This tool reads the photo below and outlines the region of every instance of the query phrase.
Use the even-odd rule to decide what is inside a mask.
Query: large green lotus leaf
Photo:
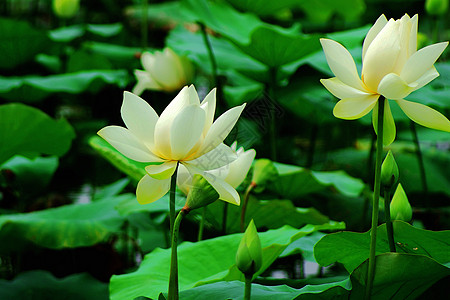
[[[366,7],[363,0],[342,0],[338,1],[332,0],[310,0],[306,1],[298,1],[300,7],[305,13],[310,20],[317,23],[326,23],[330,18],[336,14],[343,18],[347,20],[352,20],[356,19],[364,13]]]
[[[372,299],[391,299],[396,300],[411,299],[415,299],[435,283],[441,279],[450,276],[450,269],[440,264],[433,259],[423,255],[400,253],[385,253],[376,256],[376,264],[372,295]],[[350,299],[363,299],[368,266],[368,259],[352,272],[351,279],[353,288]],[[448,293],[448,284],[444,289],[440,291],[442,296]],[[437,299],[433,298],[426,297],[422,299]]]
[[[332,233],[324,237],[318,242],[314,248],[315,258],[320,265],[326,266],[336,262],[342,263],[349,272],[353,270],[366,260],[369,255],[370,235],[370,231],[365,233],[347,232]],[[450,247],[448,242],[450,239],[450,231],[432,231],[415,228],[407,223],[400,221],[393,221],[394,233],[394,237],[397,252],[429,256],[441,264],[446,264],[450,262]],[[389,248],[388,243],[385,224],[378,226],[377,233],[377,242],[376,253],[379,254],[389,252]]]
[[[362,180],[352,177],[342,170],[336,171],[313,171],[297,166],[278,163],[274,163],[279,175],[275,180],[268,188],[288,198],[296,198],[311,193],[320,191],[328,187],[332,187],[341,193],[349,197],[356,197],[360,195],[365,186]]]
[[[233,44],[227,40],[215,37],[210,35],[209,37],[217,63],[218,71],[222,73],[228,70],[235,70],[240,72],[244,72],[248,74],[258,74],[267,72],[267,68],[259,62],[245,54]],[[202,36],[200,32],[192,33],[180,25],[170,32],[166,40],[166,45],[171,48],[179,54],[188,56],[200,68],[208,73],[212,73],[211,65],[207,49]]]
[[[67,61],[67,68],[66,73],[74,73],[82,71],[93,70],[109,70],[113,69],[111,62],[103,55],[83,50],[77,50],[70,54]]]
[[[243,276],[235,265],[235,256],[242,234],[233,234],[195,243],[185,242],[179,245],[178,250],[179,284],[180,291],[201,285],[221,281],[243,280]],[[170,259],[170,249],[157,249],[146,255],[138,270],[132,273],[121,275],[116,275],[111,278],[110,291],[112,300],[133,299],[140,296],[144,296],[152,298],[157,298],[160,292],[166,292],[168,287]],[[263,264],[256,276],[268,268],[290,243],[306,235],[319,230],[333,230],[342,228],[342,224],[334,223],[313,226],[308,225],[299,230],[288,226],[275,230],[271,230],[259,234],[263,251]]]
[[[19,190],[21,194],[31,194],[36,195],[47,186],[58,166],[58,158],[53,156],[47,157],[38,157],[34,159],[30,159],[18,155],[13,157],[0,166],[0,170],[10,170],[14,175],[12,185]]]
[[[115,85],[124,88],[128,83],[130,79],[127,70],[92,70],[88,71],[82,71],[71,73],[46,76],[34,76],[34,75],[18,77],[0,77],[0,95],[7,100],[25,102],[31,102],[41,100],[53,93],[64,93],[77,94],[88,91],[92,92],[96,92],[102,87],[109,84]]]
[[[320,83],[318,79],[312,78],[299,77],[297,78],[293,78],[286,87],[280,88],[277,92],[277,101],[285,108],[297,116],[303,119],[318,125],[341,122],[332,115],[333,108],[336,102],[334,96],[327,91]]]
[[[80,300],[87,300],[91,299],[104,300],[108,300],[108,285],[95,279],[87,273],[76,274],[63,278],[57,278],[47,271],[37,270],[20,273],[17,277],[11,281],[0,279],[0,299],[40,300],[55,299]]]
[[[321,232],[316,232],[295,241],[290,244],[284,251],[280,256],[281,257],[289,256],[297,253],[301,254],[303,259],[312,262],[316,262],[314,255],[314,246],[321,238],[325,236],[325,234]]]
[[[295,207],[290,200],[270,199],[272,200],[259,200],[253,197],[250,197],[246,211],[246,225],[253,219],[258,228],[265,228],[274,229],[282,227],[284,225],[289,225],[296,228],[300,228],[306,224],[320,225],[329,222],[329,218],[313,208],[303,208]],[[218,230],[222,229],[222,219],[224,202],[217,201],[212,204],[207,206],[207,212],[205,216],[207,226],[211,226]],[[240,232],[240,218],[242,206],[228,205],[227,212],[227,233],[233,233]],[[196,213],[200,214],[202,210],[195,210]]]
[[[45,32],[36,29],[30,26],[30,24],[24,21],[15,20],[4,18],[0,18],[0,69],[10,69],[32,60],[34,56],[46,48],[50,42]]]
[[[242,43],[234,41],[239,47],[243,51],[252,57],[270,67],[278,67],[298,60],[320,49],[319,36],[311,34],[302,34],[298,28],[294,27],[288,30],[278,27],[265,25],[264,27],[259,27],[252,32],[249,43]]]
[[[51,118],[40,110],[21,104],[12,104],[0,105],[0,165],[14,155],[21,155],[29,157],[34,157],[41,154],[61,156],[69,150],[72,140],[75,136],[74,130],[65,119],[55,120]]]
[[[82,49],[95,54],[102,55],[115,65],[116,65],[122,68],[141,68],[139,60],[136,56],[141,53],[142,48],[124,46],[113,44],[90,41],[82,43]]]
[[[252,284],[252,290],[251,295],[252,299],[264,299],[268,300],[275,299],[280,300],[303,299],[342,299],[347,299],[348,291],[351,287],[349,278],[338,282],[316,285],[309,285],[299,289],[295,289],[285,285],[269,286],[256,284]],[[192,300],[199,299],[197,300],[210,299],[222,300],[231,299],[238,300],[243,299],[244,282],[240,281],[234,281],[226,282],[222,281],[197,287],[180,292],[180,299]]]
[[[97,136],[92,136],[89,140],[90,146],[98,152],[102,156],[118,169],[135,180],[135,181],[139,181],[145,174],[146,176],[145,167],[150,163],[141,163],[130,159],[126,157],[114,148],[107,142],[103,139]]]
[[[4,215],[0,216],[0,240],[3,241],[0,245],[0,252],[17,251],[26,247],[30,244],[35,244],[40,246],[54,249],[71,248],[89,246],[102,242],[112,233],[119,231],[122,225],[124,220],[115,209],[115,206],[127,198],[133,198],[136,196],[129,194],[125,194],[120,196],[100,200],[87,204],[75,204],[58,207],[35,212]]]
[[[128,198],[119,203],[116,208],[121,215],[126,216],[138,212],[158,213],[163,212],[169,212],[169,200],[170,195],[168,193],[155,202],[143,205],[138,203],[136,199]],[[176,210],[180,210],[184,207],[186,200],[186,196],[180,193],[176,193]]]
[[[276,1],[254,0],[226,0],[236,8],[244,12],[251,12],[263,16],[272,15],[277,12],[294,6],[299,3],[299,0],[284,0]]]
[[[297,60],[320,49],[319,36],[302,34],[297,26],[287,29],[278,26],[265,23],[259,19],[254,15],[246,13],[241,13],[225,3],[215,2],[203,0],[185,0],[182,5],[190,15],[191,20],[203,22],[209,27],[223,35],[235,44],[247,54],[266,65],[272,67],[279,67],[283,65]]]

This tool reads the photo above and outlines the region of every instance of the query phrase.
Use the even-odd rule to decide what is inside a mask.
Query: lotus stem
[[[202,209],[201,219],[199,227],[198,236],[198,241],[201,241],[203,236],[204,225],[206,212],[206,207],[205,205]]]
[[[419,169],[420,173],[422,186],[425,196],[425,200],[427,209],[431,208],[430,207],[430,203],[428,195],[428,186],[427,182],[425,169],[423,157],[418,137],[415,123],[412,121],[410,121],[410,127],[412,134],[414,143],[416,147],[416,153],[419,165]]]
[[[250,300],[251,298],[251,291],[252,275],[245,275],[245,287],[244,300]]]
[[[172,235],[173,237],[173,233],[175,218],[175,208],[176,188],[176,181],[177,177],[178,165],[180,163],[177,163],[174,174],[173,174],[171,178],[170,193],[169,211],[170,227],[170,236],[171,240],[173,240]]]
[[[178,236],[179,228],[183,217],[188,213],[182,209],[178,214],[174,223],[173,232],[172,234],[171,253],[170,278],[169,279],[168,300],[179,300],[178,274],[177,251]]]
[[[369,264],[365,294],[365,299],[369,300],[371,297],[375,273],[376,257],[375,255],[376,251],[376,238],[378,222],[379,206],[379,202],[381,182],[381,167],[382,163],[383,143],[383,128],[384,114],[385,98],[381,95],[377,104],[378,105],[377,138],[376,156],[375,171],[374,194],[373,198],[372,219],[370,235],[371,236],[370,245],[369,260]]]

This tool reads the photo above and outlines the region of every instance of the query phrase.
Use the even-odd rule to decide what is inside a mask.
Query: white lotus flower
[[[217,169],[235,160],[237,156],[231,148],[222,143],[233,128],[246,104],[230,109],[213,122],[216,103],[216,89],[211,90],[201,104],[194,86],[184,87],[159,116],[147,102],[132,93],[125,92],[121,112],[122,118],[127,128],[116,126],[108,126],[100,130],[98,134],[124,155],[136,161],[153,163],[146,167],[147,174],[142,178],[138,184],[136,193],[138,202],[144,204],[155,201],[163,196],[169,190],[171,178],[178,164],[184,165],[191,174],[202,173],[206,170]],[[226,192],[232,196],[236,191],[222,180],[218,179],[210,183],[216,190]],[[236,200],[226,198],[230,201]]]
[[[137,83],[133,89],[133,94],[141,95],[145,89],[154,90],[159,90],[169,92],[176,91],[192,81],[194,74],[194,67],[187,57],[183,56],[178,56],[174,51],[169,48],[166,48],[162,51],[155,51],[153,54],[149,52],[144,52],[141,57],[141,62],[144,70],[135,70],[135,74],[137,81]]]
[[[357,119],[362,117],[373,109],[373,123],[375,131],[377,130],[378,99],[381,95],[385,97],[384,131],[383,142],[386,146],[395,140],[395,124],[391,113],[388,99],[394,100],[411,120],[421,125],[435,129],[450,132],[450,121],[440,113],[430,107],[403,99],[412,92],[426,85],[439,75],[433,65],[447,46],[449,42],[442,42],[425,47],[417,51],[417,36],[418,16],[414,15],[411,19],[406,13],[400,20],[388,19],[382,14],[366,35],[363,45],[362,54],[362,74],[360,79],[352,56],[341,44],[329,39],[320,39],[329,66],[336,77],[329,79],[322,79],[321,83],[335,96],[341,100],[335,106],[333,112],[336,117],[344,119]]]

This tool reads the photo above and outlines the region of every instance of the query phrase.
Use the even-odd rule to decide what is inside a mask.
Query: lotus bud
[[[428,14],[433,15],[443,15],[447,12],[449,3],[449,0],[426,0],[425,3],[425,8]]]
[[[391,201],[390,206],[390,211],[391,219],[394,220],[401,220],[407,222],[409,222],[412,218],[412,209],[405,192],[401,184],[399,183]]]
[[[79,8],[79,0],[53,0],[53,10],[56,15],[61,18],[70,18],[72,17],[78,12]]]
[[[393,155],[390,149],[381,167],[381,181],[383,185],[387,188],[390,188],[397,183],[399,175],[399,170]]]
[[[236,257],[236,264],[239,270],[247,276],[251,276],[257,272],[261,268],[262,264],[262,249],[260,241],[255,224],[254,224],[253,220],[251,220],[240,242]]]
[[[255,162],[253,170],[252,185],[253,184],[257,186],[262,186],[262,190],[264,187],[264,185],[273,180],[278,176],[278,172],[275,167],[272,161],[268,159],[259,159],[255,161]]]
[[[199,174],[195,174],[192,179],[192,185],[189,190],[187,197],[186,203],[183,209],[186,211],[190,211],[190,210],[199,208],[210,204],[219,199],[219,195],[215,189],[211,185],[203,176]]]

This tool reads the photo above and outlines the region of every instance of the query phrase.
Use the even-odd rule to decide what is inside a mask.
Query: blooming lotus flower
[[[192,175],[208,170],[219,168],[235,160],[237,156],[232,149],[222,142],[233,128],[246,104],[232,108],[224,113],[213,123],[216,101],[216,89],[212,90],[201,103],[193,85],[184,87],[159,116],[148,103],[135,94],[125,92],[121,111],[122,118],[127,128],[116,126],[108,126],[100,130],[98,134],[107,141],[117,150],[127,157],[136,161],[150,163],[145,169],[147,173],[138,183],[136,194],[139,203],[144,204],[155,201],[163,196],[170,189],[170,179],[179,164],[185,166]],[[222,180],[215,180],[213,186],[219,191],[228,191],[230,187],[222,184]]]
[[[252,149],[245,151],[243,147],[236,150],[237,146],[237,142],[234,142],[231,146],[232,151],[236,154],[237,158],[230,163],[219,168],[203,172],[202,173],[203,177],[215,188],[219,195],[219,197],[209,202],[211,203],[218,199],[219,199],[238,205],[240,204],[240,198],[235,189],[244,181],[256,155],[256,151]],[[186,168],[180,165],[177,182],[181,183],[179,185],[180,190],[187,195],[192,186],[192,177]],[[216,182],[221,182],[216,189]],[[222,187],[228,187],[225,189]]]
[[[147,89],[152,90],[159,90],[168,92],[172,92],[178,90],[192,81],[194,74],[194,69],[192,64],[187,57],[181,57],[179,56],[169,48],[166,48],[162,51],[157,51],[153,54],[148,52],[144,52],[141,57],[141,62],[145,70],[135,70],[135,75],[137,79],[137,83],[133,89],[133,94],[141,95],[143,91]]]
[[[320,39],[329,66],[336,77],[329,79],[322,79],[321,83],[335,96],[341,100],[335,105],[333,113],[336,117],[349,120],[361,118],[373,109],[372,118],[375,131],[377,131],[378,100],[381,95],[385,97],[384,131],[383,142],[386,146],[395,140],[395,126],[388,100],[394,100],[411,120],[421,125],[431,128],[450,132],[450,121],[440,113],[422,104],[404,100],[410,93],[426,85],[439,75],[433,65],[447,46],[448,42],[437,43],[423,48],[417,51],[417,32],[418,16],[414,15],[411,19],[406,13],[400,20],[391,19],[388,21],[384,15],[380,16],[365,37],[362,52],[362,74],[360,79],[352,56],[341,44],[329,39]]]

